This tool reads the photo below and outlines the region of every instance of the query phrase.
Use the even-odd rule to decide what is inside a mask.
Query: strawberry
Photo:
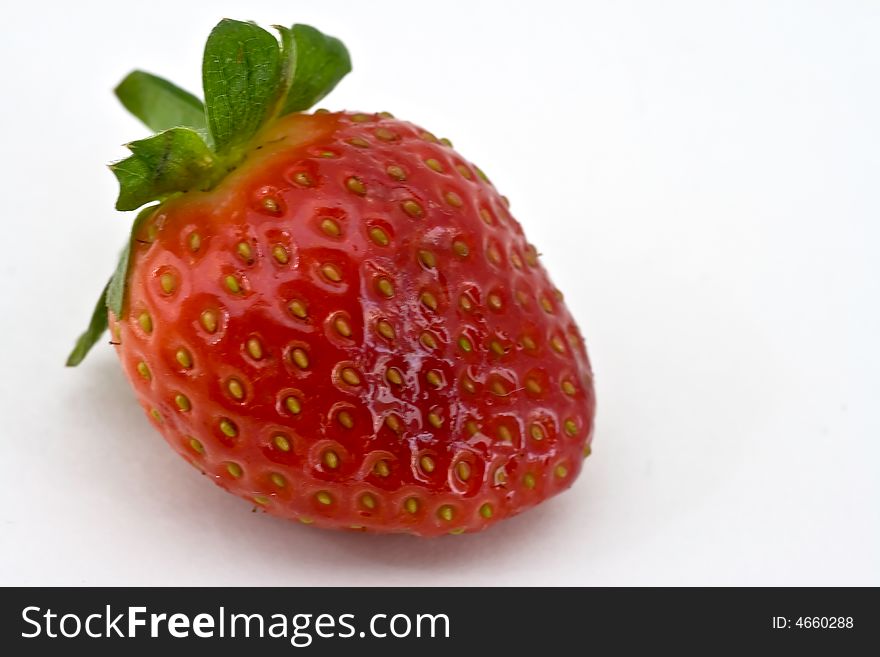
[[[579,330],[507,204],[481,170],[460,156],[448,141],[386,113],[304,112],[351,68],[343,44],[305,25],[281,30],[281,43],[254,24],[225,20],[211,33],[204,56],[205,104],[160,78],[135,71],[116,90],[124,104],[160,134],[128,145],[133,155],[112,167],[120,183],[119,210],[133,210],[153,201],[135,219],[131,240],[68,364],[78,363],[108,325],[123,368],[148,416],[174,449],[216,483],[270,513],[323,527],[431,535],[479,530],[570,487],[589,451],[595,406],[590,364]]]

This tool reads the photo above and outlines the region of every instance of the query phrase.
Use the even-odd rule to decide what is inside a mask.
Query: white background
[[[5,4],[0,49],[0,182],[2,186],[0,459],[0,584],[429,585],[880,584],[880,347],[880,199],[880,85],[880,4],[869,2],[390,2],[25,2]],[[143,417],[108,347],[99,348],[77,371],[62,367],[127,234],[130,217],[113,212],[116,184],[103,164],[126,154],[119,144],[147,134],[116,102],[110,90],[133,67],[152,70],[198,92],[202,43],[214,23],[225,15],[271,23],[307,22],[346,40],[356,69],[323,104],[334,109],[389,110],[452,139],[464,156],[479,163],[508,197],[585,332],[597,375],[599,411],[594,453],[573,490],[484,534],[427,540],[332,533],[271,519],[215,487],[172,453]]]

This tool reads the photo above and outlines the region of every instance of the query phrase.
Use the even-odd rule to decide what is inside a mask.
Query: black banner
[[[365,650],[390,655],[449,655],[451,650],[474,654],[483,649],[494,655],[537,655],[567,652],[587,653],[603,647],[672,649],[697,648],[714,651],[720,647],[746,650],[803,647],[838,650],[872,645],[878,639],[878,598],[876,589],[605,589],[563,588],[414,588],[132,589],[110,588],[24,589],[3,588],[0,621],[4,654],[19,655],[32,648],[40,654],[60,654],[79,649],[90,655],[148,654],[160,649],[165,654],[247,654],[253,649],[261,655],[307,654],[336,655]]]

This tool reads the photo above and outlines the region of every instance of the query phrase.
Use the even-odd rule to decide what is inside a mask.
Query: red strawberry
[[[215,146],[180,144],[191,137],[166,130],[156,157],[134,143],[132,157],[116,166],[123,208],[160,199],[138,217],[130,251],[109,287],[110,327],[123,366],[146,412],[171,445],[215,482],[273,514],[326,527],[429,535],[479,530],[570,487],[589,451],[595,404],[589,360],[576,325],[502,197],[479,170],[430,133],[386,114],[302,113],[298,102],[285,114],[286,100],[337,64],[337,73],[313,97],[327,92],[348,69],[347,55],[339,42],[301,25],[282,34],[277,77],[260,84],[284,87],[284,93],[249,91],[249,110],[265,96],[269,109],[250,134],[225,148],[211,117],[218,93],[206,71],[207,121]],[[233,65],[257,26],[225,20],[216,28],[206,49],[206,70]],[[119,93],[131,109],[150,105],[137,99],[160,95],[153,77],[141,77],[147,92]],[[78,362],[100,333],[101,301],[94,321],[71,360]],[[284,71],[286,53],[306,44],[318,62],[297,61],[295,71]],[[142,191],[143,170],[155,189]]]

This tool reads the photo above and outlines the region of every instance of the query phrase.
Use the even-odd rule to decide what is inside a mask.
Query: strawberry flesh
[[[246,161],[210,192],[189,192],[163,203],[142,229],[133,249],[124,317],[109,319],[119,357],[143,407],[170,444],[216,483],[273,514],[325,527],[431,535],[479,530],[568,488],[577,476],[592,436],[595,401],[590,363],[579,330],[504,200],[477,168],[421,128],[385,115],[342,113],[284,116],[263,132]]]

